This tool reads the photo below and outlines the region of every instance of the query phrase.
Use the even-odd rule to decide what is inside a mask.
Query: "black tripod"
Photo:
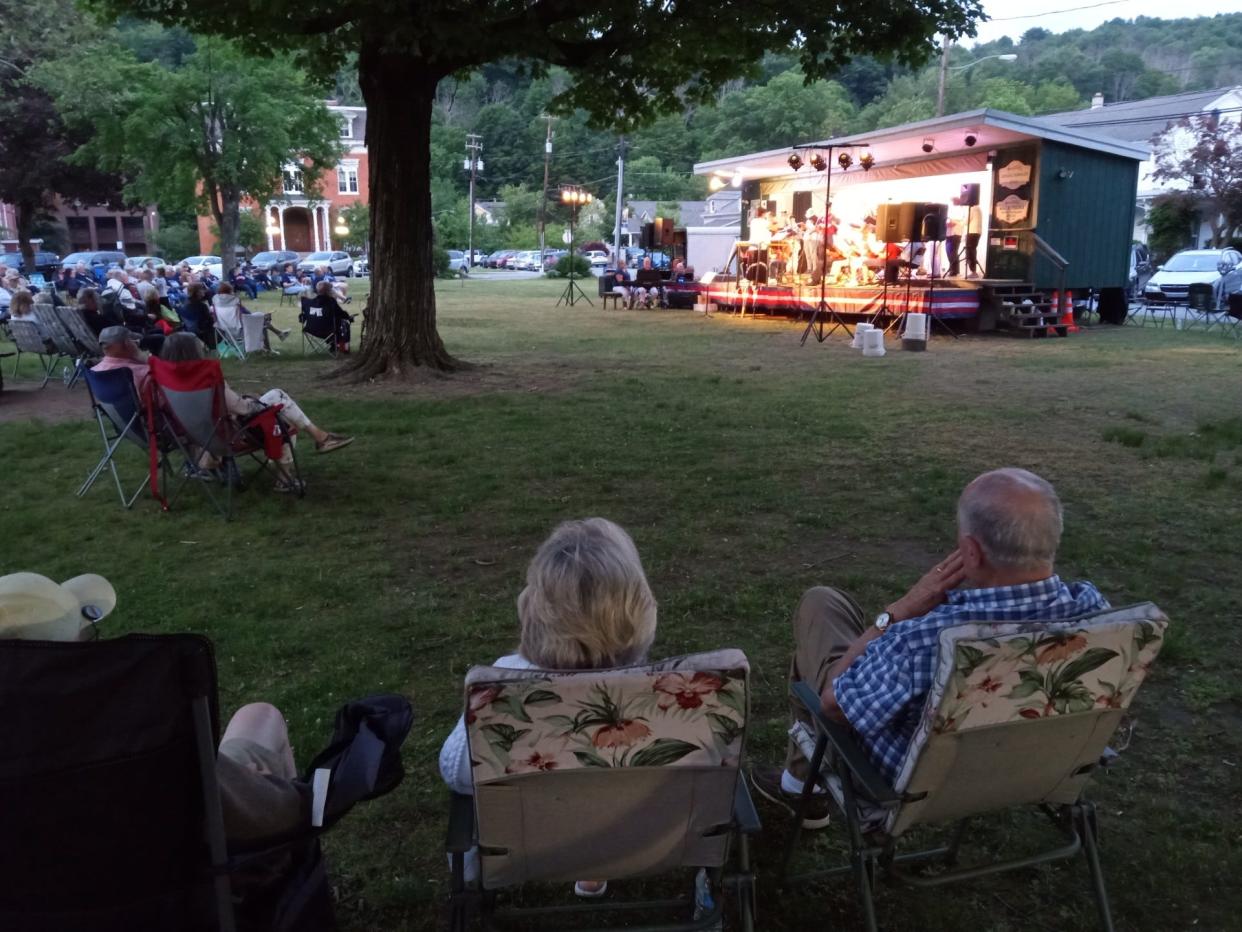
[[[583,203],[589,203],[593,198],[591,194],[582,190],[581,186],[568,186],[562,189],[562,202],[570,205],[570,228],[569,251],[567,259],[569,276],[566,288],[558,300],[556,305],[574,306],[579,298],[594,306],[591,300],[575,280],[575,254],[574,247],[576,220],[579,206]]]
[[[818,343],[822,343],[839,328],[844,330],[847,336],[852,336],[852,332],[836,310],[826,299],[827,247],[827,235],[821,238],[819,270],[820,274],[820,290],[819,301],[810,318],[800,340],[800,345],[805,345],[808,337],[814,334]],[[831,177],[834,148],[848,148],[867,147],[867,143],[827,147],[828,158],[823,162],[826,180],[825,191],[824,222],[827,226],[827,217],[831,200]],[[843,155],[842,167],[848,167],[848,156]],[[831,327],[825,330],[830,321]],[[812,159],[813,164],[819,165]]]

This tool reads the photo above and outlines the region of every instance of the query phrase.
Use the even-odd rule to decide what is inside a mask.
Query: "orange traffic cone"
[[[1067,328],[1067,333],[1078,333],[1080,330],[1074,319],[1074,309],[1073,305],[1072,292],[1067,290],[1064,295],[1063,314],[1059,324]]]

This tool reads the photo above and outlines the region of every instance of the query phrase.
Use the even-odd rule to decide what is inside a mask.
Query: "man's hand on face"
[[[946,593],[957,586],[965,577],[964,561],[959,551],[955,550],[931,569],[903,596],[889,605],[887,609],[895,622],[917,617],[927,614],[944,601]]]

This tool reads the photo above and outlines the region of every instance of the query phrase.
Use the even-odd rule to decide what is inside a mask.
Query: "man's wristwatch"
[[[874,626],[883,634],[893,621],[892,614],[886,610],[877,616],[874,622]]]

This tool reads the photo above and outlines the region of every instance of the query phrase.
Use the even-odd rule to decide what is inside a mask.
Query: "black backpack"
[[[105,320],[107,325],[125,325],[124,307],[120,298],[121,290],[104,289],[99,296],[98,305],[100,316]]]

